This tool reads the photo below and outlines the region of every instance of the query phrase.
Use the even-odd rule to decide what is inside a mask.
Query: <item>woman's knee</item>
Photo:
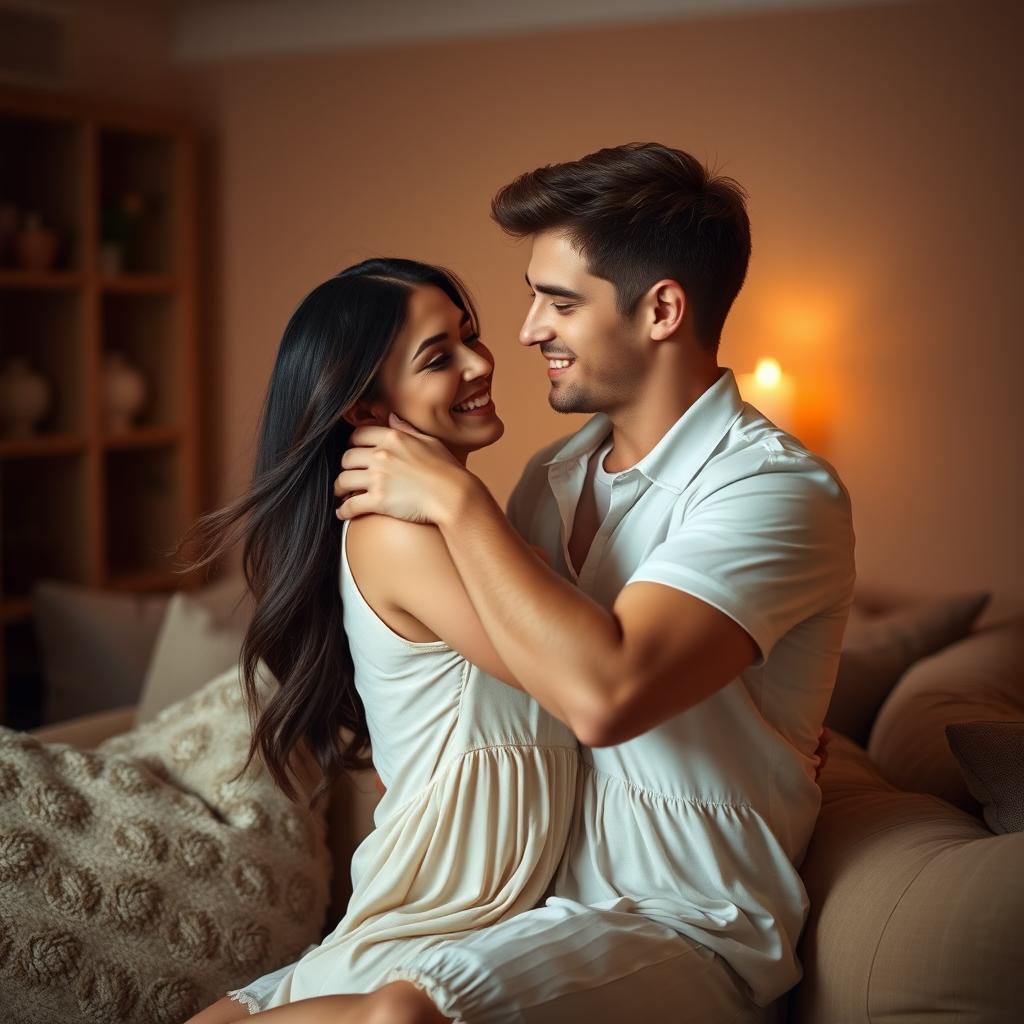
[[[449,1018],[445,1017],[425,992],[410,982],[398,981],[384,986],[375,992],[371,998],[372,1013],[368,1016],[371,1024],[450,1024]]]

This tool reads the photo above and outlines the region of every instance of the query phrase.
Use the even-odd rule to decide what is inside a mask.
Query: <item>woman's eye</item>
[[[472,347],[480,343],[481,339],[479,333],[473,333],[463,339],[463,343]]]
[[[445,355],[440,355],[434,360],[426,365],[425,369],[429,371],[439,369],[446,365],[449,361],[449,356]]]

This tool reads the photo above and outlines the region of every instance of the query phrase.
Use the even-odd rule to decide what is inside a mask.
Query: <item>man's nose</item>
[[[519,333],[519,343],[525,346],[530,346],[553,338],[553,331],[537,317],[531,313],[525,319]]]

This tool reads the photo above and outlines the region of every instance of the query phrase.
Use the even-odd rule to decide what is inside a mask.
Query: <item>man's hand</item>
[[[340,519],[351,519],[365,514],[376,513],[413,522],[438,524],[457,507],[468,481],[476,480],[437,439],[421,433],[393,413],[389,418],[390,427],[365,426],[357,428],[352,435],[351,446],[341,457],[342,472],[334,481],[334,494],[344,500],[335,512]]]

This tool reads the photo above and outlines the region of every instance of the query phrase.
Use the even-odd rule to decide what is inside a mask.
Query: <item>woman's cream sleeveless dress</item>
[[[309,947],[297,961],[228,994],[254,1012],[317,995],[370,992],[386,982],[390,971],[431,946],[502,921],[540,903],[560,861],[571,823],[579,752],[573,734],[523,693],[494,680],[441,641],[425,643],[408,642],[390,629],[364,600],[353,579],[345,552],[348,521],[343,524],[340,564],[340,585],[357,689],[366,709],[375,767],[388,791],[375,811],[375,827],[352,858],[353,894],[344,918],[319,945]]]

